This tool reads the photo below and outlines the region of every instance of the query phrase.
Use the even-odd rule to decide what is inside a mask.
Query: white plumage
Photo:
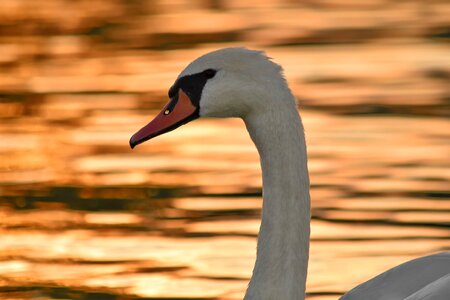
[[[262,221],[258,238],[257,257],[253,273],[245,298],[247,300],[295,300],[304,299],[308,263],[310,227],[310,201],[306,146],[302,123],[297,110],[296,102],[282,74],[281,67],[270,60],[261,52],[238,48],[226,48],[206,54],[195,60],[178,77],[199,73],[207,69],[213,69],[217,71],[216,75],[207,81],[202,91],[199,106],[199,117],[237,117],[243,119],[250,135],[259,152],[263,174],[263,200]],[[358,286],[345,295],[340,299],[377,300],[414,300],[421,299],[450,300],[450,252],[425,257],[411,261],[396,267]]]

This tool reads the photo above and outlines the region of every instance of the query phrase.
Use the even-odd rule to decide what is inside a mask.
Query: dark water
[[[394,2],[377,0],[360,3],[348,1],[270,1],[241,4],[237,1],[167,2],[157,4],[147,1],[94,1],[69,3],[57,0],[37,2],[5,0],[0,3],[0,299],[242,299],[254,263],[261,202],[261,184],[258,156],[240,120],[199,120],[133,150],[128,147],[129,136],[153,117],[166,101],[166,91],[182,68],[198,55],[217,48],[240,45],[266,50],[273,59],[284,66],[287,79],[298,98],[307,134],[312,200],[312,238],[308,288],[309,299],[336,299],[340,294],[386,269],[418,256],[445,250],[450,247],[449,156],[449,134],[448,111],[450,68],[448,39],[450,6],[444,1],[425,4],[420,1]]]

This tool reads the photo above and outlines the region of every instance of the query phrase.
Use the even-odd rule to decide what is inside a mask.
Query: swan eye
[[[216,70],[212,69],[208,69],[203,72],[205,76],[209,79],[214,77],[216,73]]]
[[[167,108],[164,112],[164,115],[168,115],[171,111],[168,109]]]

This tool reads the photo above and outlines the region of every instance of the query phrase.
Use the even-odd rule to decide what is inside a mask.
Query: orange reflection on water
[[[448,122],[445,118],[448,104],[448,3],[411,1],[398,3],[375,0],[358,3],[336,0],[317,3],[284,1],[163,1],[34,1],[4,0],[0,2],[0,220],[0,299],[92,299],[153,298],[242,299],[253,267],[261,210],[261,173],[257,153],[241,120],[198,120],[131,151],[127,142],[132,133],[148,122],[167,101],[167,91],[180,71],[193,59],[210,50],[230,46],[245,46],[266,50],[275,61],[283,65],[289,83],[298,99],[307,134],[312,203],[312,237],[308,290],[310,299],[337,299],[344,291],[384,270],[414,257],[449,249],[450,207],[448,201]]]

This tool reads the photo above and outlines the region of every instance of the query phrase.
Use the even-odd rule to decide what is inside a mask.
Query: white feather
[[[226,48],[206,54],[193,61],[179,76],[183,76],[200,72],[211,68],[217,70],[217,74],[205,85],[200,102],[200,117],[238,117],[243,119],[260,155],[263,178],[263,202],[262,221],[258,240],[257,257],[252,277],[245,298],[247,300],[304,300],[309,251],[310,215],[309,178],[307,166],[306,146],[302,123],[297,111],[296,102],[283,76],[281,67],[268,59],[263,52],[237,48]],[[450,253],[443,253],[411,261],[390,270],[357,287],[342,297],[342,299],[385,300],[450,299],[449,285]]]

